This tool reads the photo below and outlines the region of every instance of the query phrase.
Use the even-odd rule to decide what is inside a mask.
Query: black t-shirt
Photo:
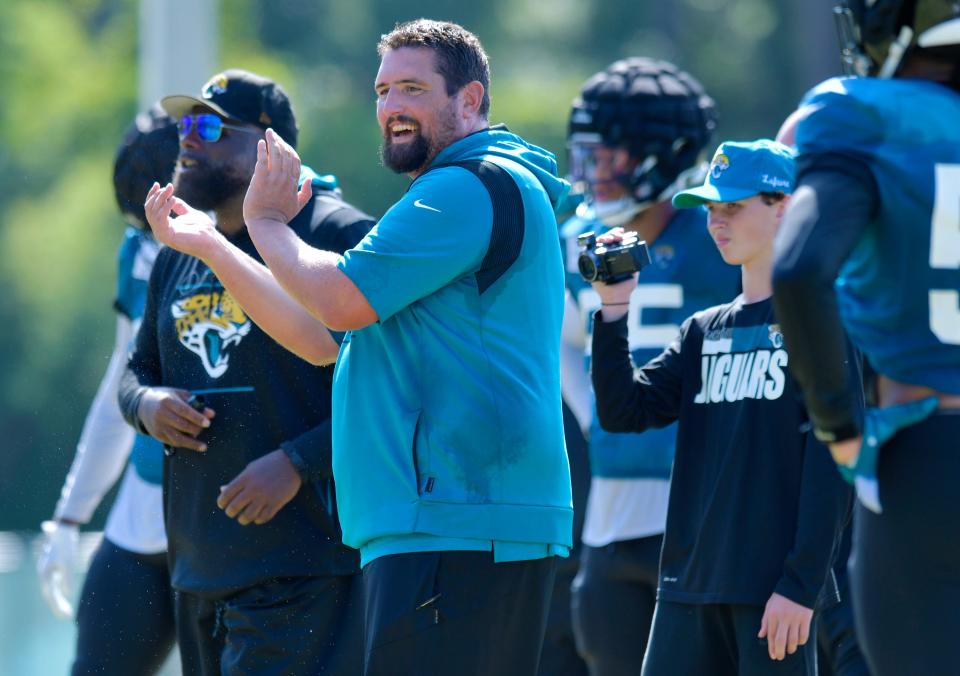
[[[342,545],[337,516],[330,458],[331,436],[330,426],[332,367],[315,367],[286,350],[255,325],[203,261],[168,248],[161,251],[152,271],[144,317],[121,389],[120,400],[128,419],[133,419],[141,386],[166,386],[194,390],[211,388],[254,387],[254,391],[205,395],[207,404],[217,412],[209,428],[198,436],[209,446],[205,454],[177,448],[164,462],[164,507],[174,588],[215,599],[270,578],[293,576],[350,574],[358,571],[358,552]],[[282,447],[295,451],[308,477],[295,497],[264,525],[243,526],[215,506],[220,487],[232,480],[252,461]],[[321,249],[342,252],[356,244],[372,227],[373,219],[344,203],[335,192],[315,189],[314,197],[290,225],[306,243]],[[237,247],[261,261],[245,228],[230,239]]]
[[[593,340],[593,379],[601,425],[612,431],[641,431],[679,421],[666,531],[662,553],[658,599],[686,603],[726,603],[764,605],[774,591],[811,609],[823,592],[823,600],[838,598],[831,570],[836,541],[852,498],[826,448],[814,439],[797,387],[787,369],[789,359],[769,300],[747,305],[739,300],[697,313],[683,324],[679,338],[649,363],[635,371],[630,361],[624,320],[607,323],[596,317]]]

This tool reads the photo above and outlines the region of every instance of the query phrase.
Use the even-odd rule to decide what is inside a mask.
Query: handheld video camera
[[[581,276],[588,282],[600,281],[611,284],[626,280],[634,273],[640,271],[651,262],[648,247],[645,241],[640,241],[635,233],[627,232],[620,243],[613,245],[597,245],[595,233],[589,231],[579,236],[577,241],[581,251],[578,260],[578,266]]]

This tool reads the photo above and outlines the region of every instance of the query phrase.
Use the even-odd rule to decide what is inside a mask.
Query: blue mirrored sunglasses
[[[179,136],[181,140],[187,137],[195,126],[198,137],[206,142],[215,142],[221,139],[223,129],[227,129],[249,133],[259,133],[258,131],[224,122],[218,115],[207,113],[202,114],[182,116],[178,124]]]

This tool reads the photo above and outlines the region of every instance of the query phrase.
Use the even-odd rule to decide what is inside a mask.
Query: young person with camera
[[[590,346],[594,312],[600,307],[600,298],[579,272],[580,236],[590,231],[600,233],[619,226],[649,243],[652,266],[633,283],[627,320],[631,356],[640,364],[656,356],[677,334],[682,321],[696,311],[725,301],[737,293],[737,271],[723,263],[706,231],[703,211],[676,211],[669,200],[679,187],[700,182],[716,124],[715,104],[694,77],[667,62],[635,57],[617,61],[587,80],[571,108],[568,138],[572,181],[585,200],[560,229],[566,253],[566,301],[563,320],[561,378],[563,394],[589,438],[590,486],[585,510],[580,565],[572,586],[571,611],[577,649],[593,676],[634,676],[643,658],[655,604],[659,560],[669,495],[669,480],[676,438],[676,424],[640,435],[605,432],[597,421],[589,378]]]
[[[679,208],[708,207],[708,230],[726,263],[740,266],[743,292],[731,302],[695,314],[682,325],[680,336],[657,357],[638,369],[630,362],[625,317],[634,281],[593,284],[603,303],[594,324],[592,375],[600,424],[612,432],[635,432],[679,422],[661,564],[657,605],[643,669],[644,675],[675,674],[767,673],[778,660],[777,673],[816,674],[815,640],[808,643],[815,607],[838,598],[831,568],[836,541],[850,504],[850,493],[832,466],[828,450],[813,437],[797,386],[787,371],[788,359],[770,301],[773,241],[794,184],[794,152],[779,143],[763,140],[749,143],[724,143],[716,150],[705,185],[676,194],[672,203]],[[623,234],[616,230],[597,239],[602,244],[616,244]]]

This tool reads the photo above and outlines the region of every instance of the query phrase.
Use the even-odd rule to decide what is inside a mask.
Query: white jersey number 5
[[[937,164],[935,168],[935,203],[932,218],[930,264],[931,268],[948,269],[960,269],[960,165]],[[953,289],[930,289],[929,294],[929,314],[931,331],[941,342],[949,344],[960,344],[960,291]]]

